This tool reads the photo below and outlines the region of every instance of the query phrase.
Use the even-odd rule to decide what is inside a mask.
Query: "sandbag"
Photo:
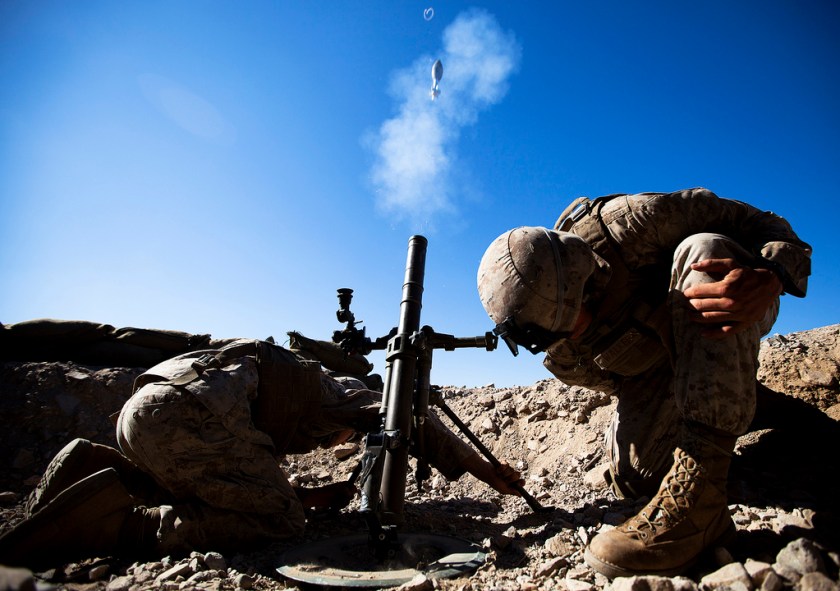
[[[110,338],[115,328],[111,325],[85,321],[63,320],[45,318],[20,322],[15,324],[4,325],[0,331],[0,359],[22,361],[52,361],[71,360],[80,349],[90,344]]]
[[[19,361],[70,361],[93,366],[128,367],[151,367],[167,359],[186,352],[213,347],[209,334],[193,335],[179,331],[135,328],[129,327],[116,329],[113,325],[86,321],[43,318],[7,325],[0,325],[0,360]]]
[[[114,330],[114,339],[133,345],[178,353],[206,348],[210,340],[210,334],[193,335],[185,332],[171,330],[145,329],[130,327]]]

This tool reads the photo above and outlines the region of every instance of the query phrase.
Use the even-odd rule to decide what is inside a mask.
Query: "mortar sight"
[[[349,288],[339,288],[337,291],[337,296],[339,300],[339,309],[336,313],[338,321],[342,323],[347,323],[351,326],[353,326],[355,319],[354,314],[349,310],[353,295],[353,290]]]

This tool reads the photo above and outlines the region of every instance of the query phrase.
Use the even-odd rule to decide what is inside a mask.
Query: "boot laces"
[[[701,467],[692,457],[682,450],[677,450],[675,457],[675,463],[655,497],[635,516],[625,524],[624,529],[627,533],[642,540],[656,536],[659,531],[666,530],[683,519],[693,504],[698,476],[701,472]]]

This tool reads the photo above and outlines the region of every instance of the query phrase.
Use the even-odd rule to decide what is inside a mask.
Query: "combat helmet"
[[[608,266],[590,247],[585,241],[575,234],[538,227],[522,226],[504,233],[492,242],[481,259],[477,277],[479,295],[486,312],[496,324],[495,333],[507,343],[514,355],[518,354],[516,345],[523,346],[534,354],[543,351],[554,342],[571,334],[586,295],[585,287],[592,276]]]

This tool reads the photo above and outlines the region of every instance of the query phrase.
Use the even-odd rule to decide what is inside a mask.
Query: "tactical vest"
[[[279,452],[288,453],[305,453],[311,451],[312,447],[302,427],[307,418],[316,415],[321,407],[321,369],[319,363],[302,361],[291,352],[279,346],[263,341],[257,341],[256,357],[259,378],[257,399],[252,403],[252,419],[257,428],[269,434]]]
[[[622,255],[621,247],[615,240],[603,221],[601,212],[608,202],[625,194],[613,194],[591,200],[586,197],[578,198],[567,207],[557,220],[554,230],[574,233],[579,236],[610,265],[611,273],[610,279],[602,293],[591,294],[591,300],[596,302],[591,325],[578,341],[582,348],[591,350],[594,362],[603,369],[625,377],[637,375],[665,360],[673,350],[670,313],[665,302],[668,291],[670,269],[658,264],[640,269],[630,269]]]
[[[260,340],[236,341],[217,351],[209,352],[197,358],[185,373],[167,381],[171,385],[177,387],[184,386],[199,378],[204,371],[213,368],[223,368],[244,356],[255,358],[258,370],[258,395],[251,403],[251,416],[254,426],[270,436],[278,453],[301,453],[312,451],[311,442],[306,436],[304,426],[307,418],[317,415],[321,404],[321,369],[318,363],[302,361],[290,351],[272,343]],[[145,383],[156,380],[141,376],[134,383],[135,392]]]

